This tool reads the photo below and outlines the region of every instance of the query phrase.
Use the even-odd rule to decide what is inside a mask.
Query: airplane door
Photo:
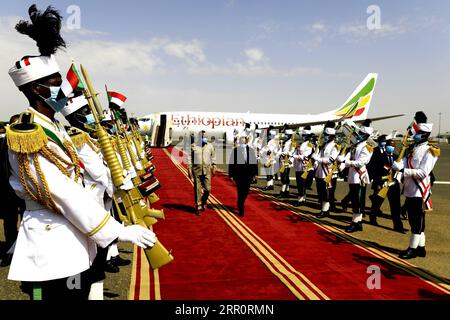
[[[159,147],[163,147],[165,146],[165,142],[164,140],[166,131],[167,121],[167,115],[163,114],[161,115],[160,116],[160,123],[157,129],[157,133],[156,146]]]

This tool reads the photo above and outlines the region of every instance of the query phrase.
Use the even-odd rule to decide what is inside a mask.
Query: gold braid
[[[63,145],[65,146],[67,150],[72,161],[73,162],[69,165],[72,166],[73,166],[75,171],[75,176],[74,180],[75,182],[79,180],[78,179],[80,175],[80,163],[79,158],[77,152],[76,152],[73,144],[68,141],[65,141]]]
[[[20,181],[24,189],[29,196],[33,201],[38,201],[38,199],[31,191],[27,182],[26,183],[25,174],[25,167],[29,165],[27,155],[25,154],[18,154],[19,169],[20,177]]]
[[[70,178],[70,176],[69,172],[61,163],[58,159],[59,155],[56,154],[50,149],[46,146],[45,146],[38,152],[48,160],[54,164],[63,174]],[[66,161],[63,159],[62,159],[62,160]]]
[[[58,212],[58,210],[56,204],[53,199],[50,192],[49,187],[44,174],[39,163],[37,153],[33,153],[33,160],[35,164],[35,167],[41,181],[45,193],[45,197],[43,200],[45,206],[52,210],[56,212]]]
[[[42,199],[42,193],[38,181],[35,177],[35,176],[31,174],[28,158],[26,156],[24,163],[24,167],[25,173],[30,181],[33,183],[36,188],[37,192],[37,199]],[[33,161],[35,162],[36,161],[33,157]]]

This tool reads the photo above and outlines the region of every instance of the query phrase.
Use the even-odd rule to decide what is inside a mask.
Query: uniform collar
[[[56,135],[63,141],[68,140],[68,138],[64,128],[61,125],[56,119],[52,120],[32,107],[31,106],[26,110],[34,115],[34,122],[40,125],[46,129],[50,131]]]

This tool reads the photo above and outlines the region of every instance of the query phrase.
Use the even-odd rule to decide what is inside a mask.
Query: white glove
[[[131,175],[127,175],[124,180],[123,183],[119,188],[122,190],[130,190],[134,188],[134,185],[132,181],[131,180]]]
[[[404,168],[404,164],[403,161],[398,162],[394,161],[392,167],[395,171],[400,171]]]
[[[144,248],[151,248],[156,242],[156,237],[155,233],[150,230],[139,225],[130,225],[132,226],[127,226],[122,229],[119,235],[118,239],[119,241],[130,242],[140,247]]]
[[[337,161],[340,163],[343,163],[345,160],[345,156],[341,155],[337,157]]]
[[[136,169],[138,170],[142,170],[143,169],[142,165],[140,161],[137,161],[136,164]]]
[[[319,157],[319,155],[315,153],[313,154],[312,154],[311,158],[316,161],[318,161]]]

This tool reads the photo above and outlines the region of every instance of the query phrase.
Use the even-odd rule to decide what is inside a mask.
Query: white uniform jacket
[[[300,172],[305,170],[308,162],[306,159],[309,159],[313,151],[313,145],[308,141],[304,141],[300,146],[295,149],[293,154],[294,162],[294,167],[296,172]]]
[[[407,197],[423,197],[425,202],[429,202],[429,197],[431,193],[431,183],[430,174],[433,169],[438,158],[431,153],[430,149],[430,145],[426,142],[417,146],[407,155],[403,158],[404,172],[403,174],[404,178],[404,189],[403,194]]]
[[[55,165],[39,154],[37,158],[47,181],[50,193],[60,213],[56,213],[30,199],[20,182],[19,174],[18,157],[16,153],[10,150],[9,157],[11,168],[10,184],[18,196],[26,201],[27,208],[23,216],[8,276],[9,280],[24,281],[43,281],[73,276],[88,269],[96,255],[96,244],[104,248],[118,237],[123,226],[112,218],[108,212],[83,188],[81,179],[76,183],[73,178],[75,174],[73,168],[69,168],[70,178],[61,173]],[[70,139],[63,126],[52,121],[32,108],[27,111],[34,113],[34,121],[53,132],[62,142]],[[49,139],[47,146],[66,160],[70,162],[69,158],[58,144]],[[36,177],[36,171],[32,157],[28,156],[31,174]]]
[[[348,177],[348,184],[360,184],[361,182],[365,184],[370,184],[370,178],[366,166],[369,162],[372,156],[373,152],[367,145],[366,140],[357,144],[355,148],[354,146],[351,151],[346,154],[345,159],[345,167],[349,168]]]
[[[330,141],[324,147],[320,148],[319,154],[313,157],[317,162],[317,166],[315,174],[315,177],[318,178],[324,179],[332,169],[332,165],[337,158],[339,154],[338,147],[334,141]]]

